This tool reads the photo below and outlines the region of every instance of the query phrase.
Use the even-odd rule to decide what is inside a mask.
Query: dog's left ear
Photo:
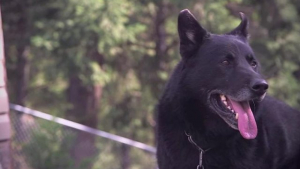
[[[186,9],[181,11],[178,17],[178,30],[180,41],[180,53],[183,58],[187,58],[192,56],[197,50],[205,38],[209,35],[208,33],[198,22],[188,9]]]
[[[248,34],[248,29],[249,23],[247,18],[244,13],[240,12],[239,15],[240,13],[241,22],[235,29],[228,33],[226,34],[232,35],[236,35],[244,39],[245,40],[247,40],[249,35]]]

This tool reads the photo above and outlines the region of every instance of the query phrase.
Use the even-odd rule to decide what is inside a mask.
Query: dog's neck
[[[188,135],[192,137],[194,142],[200,147],[204,150],[206,150],[214,148],[214,147],[218,147],[225,144],[229,141],[236,138],[235,135],[237,136],[240,133],[236,132],[231,132],[226,135],[217,135],[212,131],[197,129],[189,125],[189,127],[188,128],[186,124],[185,126],[186,126],[184,131],[183,131],[187,137],[187,141],[188,139]]]
[[[184,128],[182,128],[182,132],[184,132],[189,133],[197,144],[198,145],[205,150],[222,144],[235,137],[232,136],[237,135],[239,135],[239,132],[234,130],[227,125],[218,115],[214,113],[208,108],[204,109],[205,105],[193,105],[189,104],[188,106],[183,105],[186,116],[181,118],[184,122]],[[220,127],[216,129],[216,126],[220,126],[220,124],[225,124]],[[203,106],[201,108],[202,112],[200,112],[199,106]]]
[[[214,149],[216,147],[220,148],[221,147],[226,147],[226,143],[231,142],[231,143],[242,140],[243,139],[240,134],[238,130],[235,130],[230,127],[216,114],[212,112],[208,112],[208,108],[206,113],[205,111],[203,114],[199,115],[200,111],[199,113],[195,108],[194,112],[188,112],[194,114],[198,113],[199,116],[196,116],[190,119],[184,119],[184,127],[181,132],[188,133],[192,136],[192,137],[195,143],[204,150],[210,149]],[[253,107],[253,111],[256,113],[259,103],[255,103],[255,107]],[[219,128],[215,128],[212,126],[220,126],[220,124],[224,124],[224,126],[222,125],[223,126]],[[255,114],[259,117],[261,115],[257,114]],[[186,138],[188,141],[188,136]]]

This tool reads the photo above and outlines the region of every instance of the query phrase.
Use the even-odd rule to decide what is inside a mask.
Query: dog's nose
[[[267,91],[268,87],[268,83],[264,80],[258,80],[254,82],[251,87],[252,91],[253,91],[257,94],[261,94],[260,95],[265,93]]]

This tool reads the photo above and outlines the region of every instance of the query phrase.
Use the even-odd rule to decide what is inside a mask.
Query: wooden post
[[[6,72],[5,65],[4,50],[3,31],[2,27],[1,10],[0,12],[0,169],[11,169],[11,162],[10,141],[11,132],[10,127],[10,121],[8,112],[9,112],[8,96],[6,86]]]

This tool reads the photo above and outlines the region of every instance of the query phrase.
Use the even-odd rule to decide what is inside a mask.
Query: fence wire
[[[119,136],[115,139],[121,139],[119,142],[102,137],[93,133],[77,129],[57,123],[55,123],[53,119],[50,121],[27,114],[25,114],[15,110],[11,110],[11,118],[13,134],[11,145],[12,149],[13,165],[13,169],[156,169],[155,148]],[[139,146],[130,146],[131,143]],[[125,141],[125,144],[120,142]],[[136,147],[141,146],[141,148]]]

